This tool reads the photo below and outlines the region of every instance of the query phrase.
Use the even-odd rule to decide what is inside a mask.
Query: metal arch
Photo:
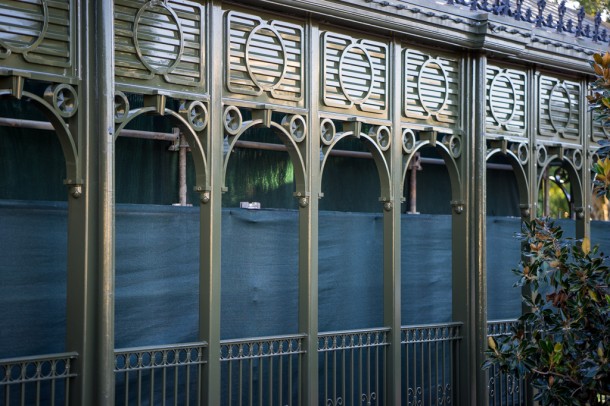
[[[573,203],[575,208],[583,207],[585,199],[583,192],[581,178],[578,173],[578,170],[570,160],[565,157],[562,161],[557,160],[558,155],[552,155],[547,159],[547,163],[541,169],[537,181],[537,188],[540,188],[542,179],[547,168],[556,160],[562,163],[562,167],[567,171],[571,185],[572,192],[571,195],[574,199]]]
[[[520,205],[529,205],[530,194],[530,190],[526,172],[521,164],[519,158],[510,150],[506,150],[504,153],[501,148],[497,148],[489,151],[486,157],[486,162],[495,155],[501,153],[509,158],[509,161],[513,169],[516,178],[519,191],[520,201]]]
[[[27,98],[33,101],[35,106],[48,118],[54,128],[62,149],[66,165],[66,183],[78,184],[82,183],[80,165],[78,159],[78,153],[75,141],[67,125],[64,121],[62,117],[58,115],[54,108],[50,104],[40,97],[27,91],[23,91],[22,98]],[[0,98],[3,97],[13,96],[12,90],[0,90]]]
[[[446,165],[450,178],[452,194],[452,201],[462,201],[461,184],[461,178],[459,170],[454,158],[451,155],[451,153],[447,147],[441,143],[437,142],[433,148],[437,148]],[[401,185],[401,196],[404,196],[404,185],[408,168],[410,161],[416,153],[424,147],[430,145],[430,141],[426,140],[422,141],[419,141],[415,146],[413,150],[409,155],[403,169]]]
[[[365,144],[371,153],[376,165],[380,181],[381,197],[390,200],[392,195],[391,178],[390,169],[381,149],[375,141],[369,136],[361,132],[359,137],[368,141]],[[320,191],[323,178],[324,170],[330,151],[332,151],[338,142],[350,136],[354,135],[354,131],[347,131],[336,135],[330,145],[326,149],[320,169]]]
[[[174,120],[186,138],[191,150],[196,171],[196,188],[204,187],[202,191],[208,190],[210,186],[208,167],[204,149],[197,135],[184,118],[178,113],[165,107],[164,113],[170,119]],[[114,137],[115,143],[121,131],[127,124],[137,117],[147,113],[156,112],[156,107],[144,107],[132,111],[122,123],[116,128]]]
[[[297,191],[306,192],[306,174],[305,163],[302,156],[298,151],[298,146],[292,138],[281,125],[275,122],[271,121],[269,127],[280,139],[287,149],[291,161],[295,170],[295,178]],[[226,191],[226,174],[230,157],[236,143],[239,139],[247,130],[261,126],[263,123],[263,119],[255,119],[244,123],[237,134],[231,137],[227,153],[223,158],[222,186]]]

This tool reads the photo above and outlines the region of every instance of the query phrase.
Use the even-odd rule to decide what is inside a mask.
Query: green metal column
[[[300,198],[299,208],[299,332],[307,334],[306,345],[301,374],[301,405],[314,406],[318,405],[318,315],[318,220],[320,185],[320,122],[318,114],[319,88],[319,29],[314,20],[310,18],[307,29],[306,61],[310,67],[307,71],[306,86],[306,95],[309,112],[306,163],[307,172],[306,181],[306,188],[311,195]]]
[[[200,279],[199,302],[199,329],[200,339],[208,343],[207,362],[203,370],[202,385],[204,405],[220,405],[220,349],[221,261],[222,170],[223,138],[222,106],[223,58],[214,56],[223,54],[222,10],[219,1],[211,1],[209,5],[207,25],[209,29],[207,48],[209,64],[207,70],[209,80],[210,104],[210,116],[207,145],[210,190],[201,190],[200,221]]]
[[[485,138],[486,74],[486,56],[480,52],[467,58],[464,68],[465,92],[465,116],[468,120],[465,124],[464,150],[460,163],[462,174],[463,202],[454,202],[452,230],[453,258],[453,308],[454,320],[464,322],[460,347],[460,361],[457,373],[458,379],[459,405],[483,406],[488,404],[487,375],[481,368],[487,343],[486,266],[486,189],[486,142]]]
[[[581,169],[578,170],[581,184],[581,190],[571,190],[572,194],[579,193],[581,194],[582,207],[575,207],[576,223],[576,238],[590,238],[590,216],[592,195],[591,176],[592,161],[588,158],[589,144],[592,130],[591,113],[587,109],[586,91],[582,91],[580,95],[579,104],[579,111],[584,112],[580,115],[579,132],[582,148],[582,154],[583,160]],[[588,83],[585,77],[581,82],[581,89],[588,89]]]
[[[391,186],[392,195],[389,202],[384,202],[384,326],[391,328],[389,340],[390,344],[388,351],[386,370],[387,377],[386,404],[391,405],[401,405],[401,241],[400,237],[401,223],[400,208],[402,185],[402,142],[401,119],[401,82],[400,78],[401,66],[401,44],[395,40],[390,49],[390,59],[393,64],[390,69],[391,73],[390,91],[393,108],[391,112],[393,121],[390,170],[391,169]]]

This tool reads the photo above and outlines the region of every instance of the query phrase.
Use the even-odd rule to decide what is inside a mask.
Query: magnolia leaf
[[[603,62],[603,58],[601,54],[597,53],[596,52],[593,56],[595,62],[601,65]]]
[[[602,76],[604,75],[604,70],[600,65],[596,64],[594,64],[593,67],[596,74]]]
[[[496,351],[497,347],[497,345],[493,337],[489,336],[488,339],[488,345],[492,350]]]
[[[582,240],[581,248],[584,254],[589,254],[591,247],[590,238],[586,237]]]
[[[608,67],[610,64],[610,53],[608,52],[607,51],[603,57],[602,56],[602,60],[601,64],[605,67]]]

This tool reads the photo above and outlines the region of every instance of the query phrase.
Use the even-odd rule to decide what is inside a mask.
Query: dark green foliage
[[[609,288],[610,276],[607,258],[597,252],[597,247],[589,250],[589,240],[576,241],[562,238],[562,230],[551,221],[538,219],[524,224],[521,237],[524,250],[524,255],[519,268],[514,270],[519,279],[516,285],[524,288],[523,302],[531,309],[521,316],[511,335],[489,339],[485,368],[495,365],[506,371],[521,377],[527,377],[537,392],[535,399],[540,401],[542,405],[594,405],[607,404],[599,399],[610,396],[610,294]]]

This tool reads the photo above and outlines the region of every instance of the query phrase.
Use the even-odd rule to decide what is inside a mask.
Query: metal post
[[[401,100],[401,84],[399,72],[401,72],[401,46],[399,41],[395,40],[392,44],[390,58],[393,62],[390,89],[393,108],[391,112],[393,120],[393,141],[390,149],[391,181],[391,192],[390,201],[384,203],[383,211],[384,227],[383,251],[384,255],[384,326],[391,328],[389,335],[390,346],[388,352],[386,370],[387,380],[386,397],[385,402],[389,405],[401,405],[401,262],[401,227],[400,204],[402,197],[402,161]]]
[[[202,385],[203,405],[221,405],[220,350],[221,262],[221,227],[222,201],[221,188],[223,147],[222,92],[223,58],[210,58],[211,63],[207,68],[210,97],[210,120],[208,126],[207,150],[208,154],[210,190],[201,190],[200,221],[200,256],[199,329],[200,339],[208,343],[207,362],[203,369]],[[209,10],[207,24],[209,29],[207,48],[210,55],[221,55],[223,39],[222,22],[222,10],[219,1],[211,1],[209,5]]]
[[[179,180],[179,206],[187,206],[187,181],[186,177],[187,157],[187,151],[188,145],[184,136],[180,134],[179,141]]]
[[[318,272],[318,217],[320,186],[320,123],[318,114],[319,88],[318,84],[319,80],[319,29],[314,20],[310,18],[307,28],[308,53],[306,57],[310,65],[307,80],[309,84],[307,88],[309,108],[308,125],[310,130],[307,141],[306,165],[307,169],[306,188],[310,191],[309,202],[305,207],[299,204],[299,332],[307,335],[306,342],[306,352],[303,357],[301,376],[301,393],[300,404],[304,406],[318,406]]]

